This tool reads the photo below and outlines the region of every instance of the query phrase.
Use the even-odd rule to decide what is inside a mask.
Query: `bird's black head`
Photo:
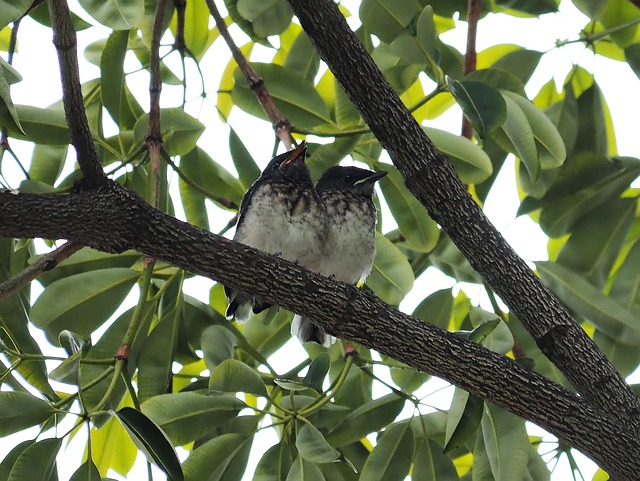
[[[354,167],[335,166],[327,170],[318,181],[316,185],[316,189],[319,193],[332,190],[350,191],[356,194],[372,196],[374,188],[375,182],[387,175],[387,171],[383,171],[375,172],[365,169]]]
[[[277,156],[272,159],[264,170],[261,175],[261,180],[274,180],[279,179],[299,183],[311,183],[310,173],[305,163],[307,149],[306,144],[303,140],[300,145],[293,150],[284,153]]]

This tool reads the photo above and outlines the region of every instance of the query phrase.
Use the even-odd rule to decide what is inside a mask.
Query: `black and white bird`
[[[336,166],[327,170],[316,184],[316,190],[324,205],[329,222],[329,232],[319,265],[319,272],[324,275],[354,285],[365,279],[371,272],[376,252],[375,237],[377,213],[373,198],[375,183],[388,173],[385,171],[375,172],[355,167]],[[306,319],[296,315],[291,325],[291,333],[299,338],[301,342],[315,342],[328,348],[335,339],[318,326]]]
[[[303,141],[296,149],[277,156],[271,160],[260,176],[248,190],[242,200],[234,240],[249,246],[299,264],[318,273],[323,248],[328,235],[328,225],[325,207],[314,187],[305,161],[307,149]],[[271,306],[268,302],[258,299],[247,293],[232,288],[224,287],[228,299],[227,318],[234,318],[239,322],[244,322],[249,319],[251,312],[258,313]]]

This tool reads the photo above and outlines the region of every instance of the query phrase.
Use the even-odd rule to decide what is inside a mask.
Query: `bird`
[[[267,253],[280,256],[285,259],[317,272],[328,233],[328,222],[325,209],[315,189],[305,162],[307,150],[304,140],[298,147],[273,158],[245,194],[241,202],[234,240]],[[270,307],[270,303],[236,289],[224,287],[228,302],[226,317],[242,323],[248,320],[252,312],[256,314]]]
[[[319,267],[319,274],[354,285],[364,280],[371,272],[376,252],[375,235],[377,220],[377,213],[373,198],[375,183],[386,175],[387,171],[376,172],[356,167],[336,166],[328,169],[318,181],[315,188],[324,205],[329,222],[329,232]],[[291,333],[299,338],[301,342],[313,342],[328,348],[335,340],[325,330],[303,317],[296,315],[292,322]]]

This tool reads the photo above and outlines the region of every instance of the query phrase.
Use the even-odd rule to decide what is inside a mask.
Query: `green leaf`
[[[558,264],[550,262],[537,262],[536,266],[538,271],[545,283],[560,299],[568,307],[586,318],[611,338],[628,345],[640,345],[640,319],[614,300],[604,294],[586,281],[584,277]]]
[[[621,168],[592,185],[560,198],[556,198],[542,209],[539,220],[540,226],[545,233],[551,237],[560,237],[571,231],[578,221],[604,202],[621,194],[640,175],[640,160],[631,158],[621,158],[616,160],[617,165]]]
[[[212,439],[192,451],[188,458],[184,461],[183,466],[186,481],[240,481],[246,468],[253,437],[247,438],[236,433],[227,433]]]
[[[10,95],[10,85],[18,82],[22,80],[22,78],[18,72],[8,63],[4,59],[0,59],[0,110],[2,113],[0,117],[7,127],[13,130],[24,134],[17,112]]]
[[[264,81],[269,93],[287,119],[293,124],[301,128],[312,128],[322,124],[327,124],[335,126],[331,118],[329,109],[311,83],[305,80],[294,71],[281,65],[260,63],[253,63],[252,66]],[[236,69],[233,74],[235,83],[232,92],[232,101],[240,108],[250,114],[266,120],[266,115],[255,96],[249,87],[240,70]]]
[[[210,12],[207,6],[206,2],[187,2],[184,13],[185,19],[184,29],[183,33],[186,46],[194,57],[200,60],[213,41],[209,29]],[[171,23],[171,30],[174,36],[176,35],[176,23],[175,18]]]
[[[377,36],[385,43],[390,44],[411,22],[416,14],[421,11],[420,3],[416,0],[410,0],[398,2],[394,0],[363,0],[360,6],[359,15],[362,22],[366,29]]]
[[[512,100],[520,107],[525,115],[530,126],[535,140],[541,167],[543,169],[552,169],[562,165],[566,157],[566,149],[562,138],[552,122],[545,114],[534,106],[528,99],[509,91],[502,91],[503,96],[509,97]]]
[[[300,30],[300,32],[293,43],[285,59],[284,66],[296,72],[307,81],[314,82],[316,76],[318,72],[320,63],[319,55],[304,30]]]
[[[454,167],[462,182],[469,184],[477,184],[482,182],[491,176],[493,169],[492,163],[490,158],[485,151],[465,137],[460,136],[438,129],[427,127],[423,127],[423,129],[439,150],[446,154]]]
[[[411,481],[457,481],[460,479],[454,463],[447,455],[443,454],[442,447],[435,441],[429,438],[422,438],[417,444],[413,461],[413,466],[411,476]]]
[[[233,128],[230,128],[229,137],[229,146],[231,157],[239,177],[240,182],[245,189],[248,189],[259,176],[261,171],[253,158]]]
[[[100,90],[102,102],[105,107],[116,124],[123,129],[129,129],[133,127],[136,121],[136,118],[129,107],[126,96],[126,89],[124,67],[124,61],[128,45],[129,31],[125,30],[115,30],[109,37],[105,45],[100,58]]]
[[[402,63],[410,63],[422,65],[429,65],[435,63],[434,57],[436,52],[436,43],[437,33],[433,17],[433,10],[429,4],[423,10],[416,23],[415,29],[411,28],[405,30],[393,40],[389,46],[389,50],[400,58]]]
[[[299,456],[314,463],[329,463],[338,461],[340,454],[337,450],[330,446],[320,431],[311,424],[304,424],[298,433],[296,439],[296,447],[299,453]]]
[[[414,279],[414,275],[410,265],[407,259],[397,247],[383,235],[376,233],[376,250],[377,252],[372,271],[366,282],[367,286],[374,292],[385,302],[391,305],[398,305],[412,288]]]
[[[617,29],[610,34],[610,38],[621,48],[625,48],[637,38],[638,24],[634,23],[623,29],[618,28],[629,23],[640,17],[640,11],[632,4],[623,0],[608,0],[607,7],[602,15],[601,22],[605,29]]]
[[[428,214],[426,209],[413,195],[406,186],[402,176],[395,166],[377,162],[372,165],[377,170],[387,170],[388,174],[379,181],[381,189],[391,212],[400,230],[409,243],[411,247],[421,252],[430,252],[436,245],[439,235],[439,230],[437,225]]]
[[[451,289],[442,289],[432,293],[422,301],[413,311],[412,316],[421,319],[446,330],[448,327],[452,312],[453,306],[453,299]]]
[[[533,481],[550,481],[551,475],[546,463],[542,457],[533,445],[530,445],[529,450],[529,457],[527,467]]]
[[[390,394],[378,399],[367,402],[353,411],[343,419],[341,423],[327,433],[326,439],[332,446],[339,447],[355,442],[363,438],[368,434],[379,430],[387,426],[395,419],[402,409],[404,405],[404,399],[400,398],[394,394]]]
[[[200,121],[188,114],[182,108],[166,108],[160,110],[161,124],[161,136],[167,153],[171,156],[179,155],[184,156],[194,150],[198,140],[206,127]],[[144,114],[137,119],[133,129],[136,144],[143,144],[147,135],[148,123],[149,118],[148,114]]]
[[[80,4],[89,15],[102,24],[115,30],[130,30],[139,26],[144,14],[144,0],[79,0]]]
[[[172,368],[175,358],[179,327],[179,318],[176,314],[174,309],[168,309],[168,311],[150,333],[142,348],[138,363],[138,377],[137,381],[139,401],[143,402],[151,397],[171,391]],[[175,296],[181,299],[181,293]]]
[[[505,100],[498,90],[493,87],[480,82],[468,80],[458,81],[447,77],[447,83],[450,91],[462,109],[465,115],[481,138],[484,138],[504,123],[507,117],[507,108]]]
[[[381,355],[382,359],[389,367],[389,372],[392,380],[404,393],[411,393],[418,389],[427,381],[432,377],[428,374],[417,370],[401,362],[399,362],[387,356]]]
[[[62,109],[51,107],[45,109],[26,105],[14,105],[24,134],[18,131],[12,129],[11,125],[6,122],[6,112],[0,111],[0,123],[8,127],[12,134],[17,138],[30,141],[39,144],[66,145],[70,143],[69,132],[66,123],[64,113]]]
[[[540,164],[533,131],[526,115],[518,103],[509,96],[503,94],[507,109],[507,117],[499,131],[496,131],[495,139],[500,146],[509,152],[514,154],[523,161],[526,167],[530,178],[537,181],[540,170]]]
[[[561,136],[565,145],[565,149],[567,153],[567,159],[571,156],[575,147],[578,134],[578,126],[579,122],[577,101],[569,84],[566,89],[564,98],[560,101],[553,104],[546,109],[545,113],[553,123]]]
[[[39,441],[29,446],[20,454],[11,470],[8,481],[28,481],[58,479],[55,474],[56,468],[56,459],[62,443],[62,439],[54,438]]]
[[[145,455],[148,461],[154,464],[167,474],[169,480],[174,481],[180,481],[184,480],[183,471],[176,453],[167,437],[158,426],[157,426],[141,412],[129,407],[125,407],[114,413],[122,424],[132,440]]]
[[[623,244],[630,227],[635,217],[637,199],[622,198],[615,198],[597,208],[578,222],[574,227],[570,238],[564,245],[557,258],[557,262],[575,271],[584,273],[587,280],[599,287],[603,286]]]
[[[319,393],[323,391],[323,383],[326,376],[329,371],[331,363],[329,354],[326,352],[319,352],[311,363],[305,376],[302,382]]]
[[[484,68],[473,71],[466,75],[465,81],[470,81],[479,82],[495,88],[499,90],[505,90],[513,92],[524,97],[526,96],[523,82],[515,75],[507,71],[495,68]]]
[[[612,284],[609,294],[610,297],[631,312],[638,318],[640,318],[640,271],[637,267],[640,263],[640,242],[636,241],[618,270]]]
[[[32,0],[11,0],[2,2],[2,8],[0,8],[0,29],[17,20],[24,15],[32,4]]]
[[[316,464],[306,460],[300,456],[298,456],[292,465],[285,481],[326,481],[320,469]]]
[[[264,38],[282,33],[289,25],[293,16],[293,12],[289,3],[284,0],[237,0],[237,11],[242,17],[251,22],[253,30],[257,36]]]
[[[207,395],[196,392],[180,392],[155,396],[142,403],[141,408],[143,413],[160,426],[175,445],[183,445],[194,440],[207,433],[217,426],[233,418],[245,407],[244,403],[231,394],[223,394]]]
[[[583,13],[593,20],[600,20],[603,15],[605,11],[607,6],[608,0],[572,0],[572,3]]]
[[[99,470],[98,469],[91,459],[88,459],[76,470],[70,479],[70,481],[102,481]]]
[[[393,481],[404,479],[407,475],[409,471],[413,457],[414,445],[414,436],[409,422],[397,424],[387,428],[379,439],[376,446],[369,456],[360,475],[360,481]]]
[[[625,58],[628,64],[639,79],[640,79],[640,43],[635,43],[625,48]]]
[[[529,440],[523,419],[516,416],[491,404],[486,403],[485,408],[485,413],[482,419],[482,433],[491,468],[495,481],[521,481],[527,468],[529,448]]]
[[[34,148],[29,169],[29,175],[32,180],[39,181],[53,186],[62,172],[67,157],[68,145],[45,145],[37,144]]]
[[[38,327],[44,329],[48,337],[52,342],[57,343],[57,336],[64,328],[73,331],[83,336],[88,336],[111,316],[122,302],[139,276],[139,272],[124,268],[112,268],[78,274],[58,280],[47,286],[35,303],[31,311],[31,321]]]
[[[514,343],[514,338],[505,322],[500,319],[495,313],[484,310],[478,307],[472,306],[469,315],[472,324],[475,328],[470,335],[470,340],[477,342],[482,342],[482,345],[489,349],[501,354],[505,354],[513,349]]]
[[[74,384],[78,384],[79,380],[80,360],[89,350],[91,346],[91,341],[84,337],[78,335],[67,330],[61,331],[58,339],[60,344],[65,350],[69,357],[65,360],[49,374],[50,379],[60,382]]]
[[[0,392],[0,436],[6,436],[23,430],[27,428],[41,423],[52,415],[56,413],[56,409],[51,406],[47,401],[37,398],[26,392],[21,392],[13,391],[11,392]]]
[[[49,11],[47,3],[43,3],[38,6],[30,11],[29,14],[30,17],[37,22],[47,27],[51,28],[52,25],[50,20]],[[72,11],[70,12],[71,16],[71,20],[76,32],[82,31],[87,29],[93,25],[85,21]]]
[[[258,374],[251,368],[244,363],[234,359],[226,359],[219,364],[212,372],[209,382],[209,391],[232,392],[244,392],[266,397],[267,391],[264,383]]]
[[[7,480],[11,470],[15,464],[15,463],[18,458],[27,448],[35,443],[35,440],[27,440],[19,443],[12,447],[10,451],[6,455],[0,464],[0,471],[3,481]]]
[[[220,197],[231,201],[239,205],[245,190],[240,181],[231,174],[223,167],[213,159],[201,148],[197,147],[181,158],[180,167],[184,175],[201,187]],[[181,179],[181,193],[184,190],[192,190],[190,186],[186,185],[182,187],[183,182]],[[194,191],[194,196],[201,196],[201,202],[204,202],[204,195]]]
[[[253,476],[253,481],[285,481],[293,463],[294,455],[293,448],[283,440],[277,444],[269,448],[264,454],[258,463]]]
[[[214,325],[208,327],[202,331],[201,338],[201,346],[207,367],[211,371],[222,362],[233,357],[234,352],[237,342],[236,338],[229,330],[222,326],[218,325]]]
[[[483,414],[483,400],[457,387],[455,389],[450,408],[447,415],[447,420],[445,440],[445,444],[442,451],[446,453],[456,448],[466,442],[478,430]]]
[[[577,99],[578,115],[578,133],[575,148],[575,152],[583,152],[596,153],[605,155],[609,155],[609,144],[606,129],[606,104],[602,93],[595,81],[592,86],[585,90]]]
[[[510,72],[520,79],[526,84],[536,69],[541,58],[542,58],[543,52],[518,48],[517,50],[508,52],[494,63],[492,67]]]

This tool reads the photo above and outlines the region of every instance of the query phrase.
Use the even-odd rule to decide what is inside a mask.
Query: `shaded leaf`
[[[451,451],[466,442],[472,435],[476,433],[482,421],[484,401],[468,392],[456,387],[455,389],[450,408],[447,415],[447,420],[445,442],[443,449],[444,453]]]
[[[413,285],[414,275],[407,259],[397,247],[383,235],[376,233],[376,256],[371,274],[366,281],[367,286],[374,292],[385,302],[392,305],[397,305],[402,301]]]
[[[453,299],[451,289],[442,289],[432,293],[422,301],[414,310],[412,316],[426,321],[443,329],[447,329],[452,312],[453,306]]]
[[[328,463],[335,462],[340,458],[340,454],[337,450],[330,446],[320,431],[311,424],[304,424],[298,433],[296,439],[296,447],[300,457],[315,463]]]
[[[100,473],[98,469],[91,459],[89,459],[82,464],[74,473],[70,479],[70,481],[102,481]]]
[[[269,448],[264,454],[258,463],[254,472],[253,481],[285,481],[288,473],[292,466],[295,454],[293,448],[285,442],[283,441]]]
[[[242,17],[250,22],[254,33],[259,37],[266,38],[272,35],[277,35],[283,32],[290,24],[293,12],[289,3],[284,0],[237,0],[237,11]]]
[[[481,423],[484,442],[491,470],[496,481],[519,481],[523,479],[527,466],[530,446],[524,420],[487,402],[485,406],[485,412]]]
[[[55,475],[56,467],[56,457],[60,449],[62,443],[62,439],[54,438],[42,440],[34,443],[29,446],[20,454],[11,470],[8,481],[26,481],[43,480],[58,479]]]
[[[129,30],[138,26],[143,18],[144,10],[144,2],[141,0],[79,0],[80,4],[89,15],[102,24],[115,30]]]
[[[390,44],[410,23],[414,17],[422,8],[417,0],[413,0],[398,2],[394,0],[363,0],[360,6],[359,15],[363,24],[368,30],[376,35],[385,43]]]
[[[233,128],[231,128],[229,134],[229,146],[231,157],[239,177],[239,179],[245,189],[248,189],[259,176],[261,171],[242,141]]]
[[[409,471],[413,457],[414,445],[414,435],[409,423],[405,422],[388,427],[378,439],[377,444],[367,460],[362,471],[359,479],[362,481],[393,481],[404,479]]]
[[[209,390],[213,391],[228,392],[242,392],[251,393],[260,396],[267,396],[267,391],[264,383],[258,374],[251,368],[244,363],[234,359],[226,359],[219,364],[212,372],[209,382]]]
[[[326,352],[319,352],[311,363],[305,376],[302,382],[313,389],[317,392],[322,392],[324,380],[330,368],[330,355]]]
[[[23,430],[29,427],[34,426],[43,422],[57,411],[51,404],[28,393],[12,391],[14,392],[0,392],[0,436],[6,436]]]
[[[326,481],[320,469],[316,464],[306,460],[300,456],[298,456],[292,465],[285,481]]]
[[[165,149],[170,156],[184,156],[194,150],[198,140],[206,127],[200,121],[188,114],[182,108],[165,108],[160,110],[161,122],[161,135]],[[144,143],[147,133],[149,118],[148,114],[142,114],[137,120],[133,128],[135,141],[139,145]]]
[[[496,88],[483,83],[471,80],[458,81],[447,77],[447,83],[450,91],[462,109],[465,115],[481,138],[484,138],[504,123],[507,117],[507,108],[504,98]]]
[[[417,443],[411,476],[411,481],[459,481],[458,473],[454,464],[450,458],[442,452],[442,447],[432,439],[424,438]]]
[[[236,433],[228,433],[214,438],[193,450],[183,464],[186,481],[216,481],[220,480],[231,481],[240,481],[245,470],[253,437],[247,438]]]
[[[169,479],[173,481],[182,481],[184,477],[180,463],[176,454],[170,442],[162,430],[141,412],[129,407],[124,407],[115,413],[132,440],[145,455],[148,461],[153,463],[166,473]]]

